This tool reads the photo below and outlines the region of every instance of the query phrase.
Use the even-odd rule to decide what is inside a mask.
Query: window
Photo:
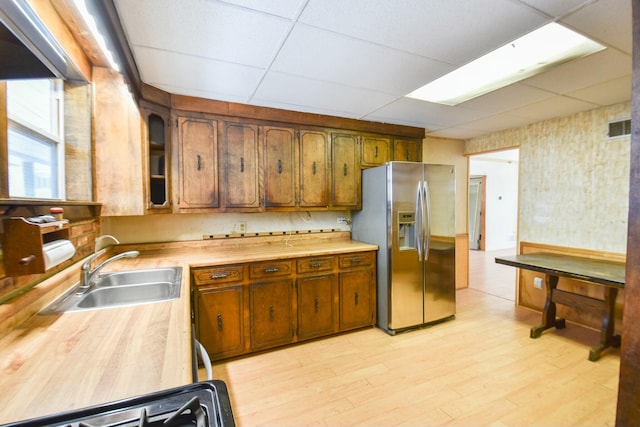
[[[8,150],[9,158],[9,197],[17,198],[64,199],[64,139],[63,116],[63,84],[61,80],[53,79],[34,79],[32,80],[15,80],[7,81]]]

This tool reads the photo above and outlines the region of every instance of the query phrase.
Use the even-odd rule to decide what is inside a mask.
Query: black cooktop
[[[185,426],[218,427],[235,427],[234,421],[226,385],[221,380],[211,380],[197,383],[103,404],[42,417],[34,418],[3,425],[0,427],[53,426],[67,427],[114,426],[145,426],[152,427],[156,426],[175,427]]]

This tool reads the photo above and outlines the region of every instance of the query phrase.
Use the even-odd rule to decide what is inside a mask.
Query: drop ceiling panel
[[[592,2],[592,0],[564,0],[560,1],[556,0],[519,0],[555,18],[560,18],[568,13],[577,9],[582,6]]]
[[[515,83],[506,87],[476,98],[470,100],[461,104],[464,108],[483,111],[490,113],[498,113],[521,107],[531,103],[540,101],[554,96],[554,94],[547,91],[525,85],[519,83]]]
[[[554,96],[554,97],[523,107],[512,110],[508,113],[536,120],[546,120],[558,117],[563,117],[571,114],[596,108],[598,105],[574,99],[564,96]]]
[[[562,65],[537,76],[527,79],[522,83],[560,94],[561,94],[596,85],[612,79],[616,79],[626,75],[630,75],[632,70],[631,65],[631,57],[627,55],[611,49],[606,49],[581,59],[570,62]]]
[[[562,21],[589,35],[597,41],[602,42],[619,49],[630,55],[632,51],[631,24],[631,0],[599,0],[582,9],[562,20]]]
[[[127,36],[133,47],[134,55],[139,47],[153,48],[259,67],[266,68],[291,27],[291,22],[286,19],[216,2],[203,0],[191,0],[187,3],[171,0],[142,0],[130,1],[118,0],[118,4],[126,7],[126,12],[123,16]]]
[[[224,0],[222,3],[232,4],[247,9],[252,9],[269,14],[282,17],[289,19],[295,18],[307,0]]]
[[[632,79],[631,74],[618,79],[609,81],[572,92],[567,93],[567,96],[603,106],[605,106],[629,101],[629,95],[632,85]]]
[[[297,110],[297,107],[304,107],[306,111],[314,107],[319,108],[324,114],[328,114],[353,118],[359,118],[371,110],[372,106],[380,106],[392,101],[395,97],[385,93],[349,86],[279,73],[271,72],[264,80],[253,98],[254,102],[264,105],[278,104],[279,108],[284,108]]]
[[[452,66],[415,55],[410,54],[304,25],[298,25],[292,32],[273,64],[271,70],[314,79],[362,88],[374,89],[380,92],[399,95],[404,95],[431,80],[454,69]]]
[[[196,91],[218,96],[214,99],[227,99],[231,96],[238,102],[246,102],[258,84],[263,74],[261,70],[255,68],[203,58],[146,48],[139,48],[137,56],[146,65],[142,74],[143,80],[154,86],[161,88],[170,87],[179,89],[178,94],[191,95]]]
[[[311,0],[300,17],[301,22],[386,46],[440,60],[452,64],[461,65],[544,24],[548,19],[526,6],[510,0],[428,0],[347,0]]]

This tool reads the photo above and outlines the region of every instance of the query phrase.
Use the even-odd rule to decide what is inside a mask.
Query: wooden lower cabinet
[[[253,283],[249,284],[250,294],[250,316],[251,322],[250,326],[251,350],[260,350],[290,343],[294,336],[294,320],[292,303],[293,283],[291,279],[283,279],[260,283]]]
[[[375,252],[359,252],[316,257],[304,257],[293,259],[192,269],[194,320],[196,324],[196,336],[208,351],[214,361],[277,347],[304,340],[326,336],[349,330],[375,325],[376,273]]]
[[[331,334],[334,330],[335,301],[334,301],[336,278],[335,272],[321,275],[304,276],[297,278],[297,308],[298,314],[297,319],[298,323],[297,332],[298,339],[314,338],[313,337]]]
[[[245,353],[245,347],[243,312],[244,288],[241,284],[222,287],[216,287],[206,286],[198,288],[195,299],[196,327],[196,333],[202,345],[210,352],[210,356],[215,359],[221,359]]]

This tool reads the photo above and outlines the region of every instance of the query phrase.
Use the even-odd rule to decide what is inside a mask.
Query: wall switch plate
[[[543,285],[543,278],[539,277],[535,277],[534,279],[534,283],[533,284],[534,288],[538,289],[542,289]]]

